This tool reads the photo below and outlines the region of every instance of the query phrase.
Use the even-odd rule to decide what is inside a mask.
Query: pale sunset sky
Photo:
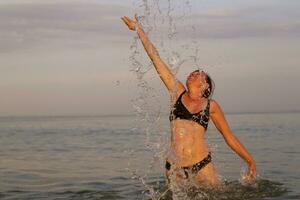
[[[135,12],[143,14],[138,6],[143,0],[0,0],[0,116],[49,115],[91,115],[130,114],[135,113],[131,102],[137,95],[136,77],[130,70],[131,63],[129,57],[131,53],[130,46],[136,33],[128,30],[120,19],[123,15],[133,16]],[[186,36],[178,39],[183,42],[193,36],[199,45],[199,61],[213,78],[216,85],[214,97],[226,112],[277,112],[300,111],[300,0],[189,0],[192,10],[187,17],[196,29],[193,35],[177,24],[179,34]],[[168,113],[168,93],[152,68],[147,75],[152,85],[160,95],[158,103],[164,106],[163,112]],[[185,77],[196,68],[186,63],[181,66],[176,76],[185,83]],[[147,55],[141,50],[141,55],[147,59]],[[168,0],[161,0],[161,5]],[[154,43],[160,51],[159,45]]]

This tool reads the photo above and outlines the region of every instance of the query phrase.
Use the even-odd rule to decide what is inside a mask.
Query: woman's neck
[[[200,89],[196,88],[198,89],[190,89],[187,91],[189,98],[193,101],[199,101],[197,102],[202,101],[206,99],[200,95],[201,93]]]

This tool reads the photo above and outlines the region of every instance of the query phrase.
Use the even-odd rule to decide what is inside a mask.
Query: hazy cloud
[[[256,6],[233,8],[220,8],[201,10],[194,12],[190,15],[188,17],[190,24],[194,26],[195,30],[194,32],[188,32],[184,34],[192,33],[199,38],[229,38],[252,37],[277,36],[285,36],[300,37],[300,14],[297,8],[286,6],[279,7],[274,5],[270,6],[263,6]],[[183,32],[184,28],[180,29],[179,25],[179,32]]]
[[[97,3],[102,1],[92,1],[88,3],[83,3],[83,1],[65,1],[61,3],[44,1],[44,2],[31,0],[21,3],[16,2],[9,4],[4,4],[0,6],[0,52],[12,51],[21,48],[29,48],[35,45],[54,42],[61,42],[74,45],[82,45],[93,46],[93,41],[100,41],[104,38],[113,38],[117,40],[128,35],[128,31],[121,26],[120,16],[133,14],[131,5],[125,6],[110,5]],[[213,8],[196,10],[191,14],[187,16],[187,24],[177,24],[178,32],[184,33],[184,37],[194,35],[199,38],[233,38],[246,37],[279,36],[300,36],[300,14],[296,8],[285,6],[277,7],[273,5],[272,7],[263,6],[259,6],[232,8]],[[195,28],[195,32],[189,31],[185,31],[188,23]]]
[[[79,44],[86,43],[86,45],[93,45],[93,40],[103,40],[104,37],[121,37],[125,29],[121,30],[117,28],[121,23],[120,16],[128,11],[128,8],[117,6],[94,4],[59,3],[61,4],[37,4],[3,5],[0,6],[0,52],[9,51],[20,48],[25,48],[36,45],[40,43],[50,42],[54,40],[64,42],[72,41],[72,43]]]
[[[237,17],[239,13],[235,10],[231,9],[225,9],[218,8],[216,9],[211,9],[200,11],[201,12],[194,13],[187,17],[194,19],[205,18],[222,18],[233,17]]]
[[[3,98],[0,107],[0,115],[13,114],[51,113],[55,114],[68,113],[125,113],[130,111],[130,97],[134,95],[136,85],[129,86],[130,76],[128,59],[130,52],[130,45],[135,33],[128,30],[119,18],[124,15],[133,16],[135,10],[141,15],[143,7],[133,8],[130,0],[94,0],[90,1],[76,0],[1,0],[0,5],[0,80],[0,90]],[[220,96],[221,102],[225,109],[231,111],[248,111],[299,110],[299,95],[295,92],[299,83],[299,53],[300,13],[297,6],[299,1],[258,0],[238,1],[233,5],[229,4],[227,0],[216,0],[202,1],[194,0],[201,5],[192,8],[192,12],[187,14],[184,22],[176,19],[181,13],[171,13],[174,18],[180,42],[188,42],[192,39],[197,39],[199,46],[199,56],[201,65],[220,66],[219,68],[211,67],[209,70],[217,83],[216,97]],[[146,75],[162,92],[162,102],[168,103],[166,91],[153,69]],[[193,68],[187,64],[180,69],[179,78],[184,82],[186,73]],[[158,34],[167,35],[167,30],[157,29]],[[142,50],[140,56],[149,62],[146,53]],[[151,39],[156,40],[155,34],[151,34]],[[177,41],[173,39],[172,44],[177,45]],[[116,81],[122,82],[116,87]],[[171,52],[173,49],[164,49]],[[290,4],[283,2],[295,2]]]

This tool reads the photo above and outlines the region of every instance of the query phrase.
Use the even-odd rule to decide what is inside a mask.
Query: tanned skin
[[[185,91],[187,92],[182,97],[182,102],[190,113],[196,113],[204,109],[207,105],[208,99],[198,94],[203,94],[203,91],[209,87],[208,83],[206,81],[206,73],[198,70],[192,72],[187,78],[186,83],[186,87],[178,80],[169,68],[160,57],[158,52],[145,33],[138,19],[137,14],[133,20],[126,16],[121,18],[130,30],[136,31],[143,45],[145,50],[152,62],[159,76],[168,90],[170,94],[171,103],[174,104],[180,95]],[[170,155],[167,159],[169,162],[175,164],[178,169],[187,166],[191,166],[206,157],[209,152],[209,150],[204,138],[205,130],[202,126],[195,122],[190,120],[180,119],[171,120],[171,140]],[[215,100],[211,99],[210,102],[210,111],[209,116],[212,120],[215,126],[223,136],[228,146],[242,158],[248,165],[248,171],[245,180],[251,183],[256,180],[256,164],[253,158],[244,146],[233,133],[229,126],[224,114],[220,106]],[[200,185],[204,185],[215,186],[221,184],[214,166],[213,162],[210,162],[194,176],[196,182]],[[176,176],[179,182],[182,177],[179,172]],[[167,177],[171,176],[170,172],[167,171]]]

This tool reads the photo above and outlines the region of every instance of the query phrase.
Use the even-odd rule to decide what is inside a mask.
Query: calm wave
[[[163,151],[167,145],[169,137],[169,125],[166,117],[161,119],[156,125],[155,130],[151,135],[144,133],[139,123],[134,116],[108,116],[104,117],[0,117],[0,199],[124,199],[171,199],[170,193],[166,192],[163,163]],[[218,170],[228,187],[226,191],[197,191],[189,192],[190,199],[300,199],[299,187],[300,183],[299,177],[300,173],[299,143],[300,113],[276,114],[232,114],[227,116],[233,130],[254,156],[257,162],[260,179],[254,188],[241,185],[238,181],[240,173],[244,166],[243,162],[227,147],[221,136],[211,124],[207,133],[207,140],[213,152],[213,158]]]

